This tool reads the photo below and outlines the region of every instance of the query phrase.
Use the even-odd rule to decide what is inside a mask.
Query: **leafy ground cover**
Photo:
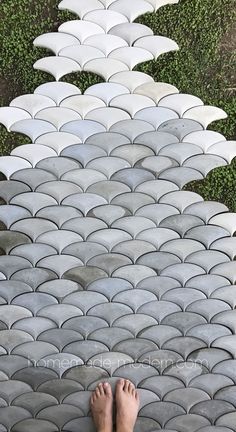
[[[152,28],[154,33],[172,38],[179,44],[180,51],[163,55],[158,60],[142,64],[137,69],[149,74],[157,81],[168,82],[178,87],[181,92],[186,92],[201,97],[205,103],[222,107],[228,114],[228,120],[213,123],[210,128],[223,133],[228,139],[236,139],[236,80],[235,76],[236,56],[236,15],[235,0],[180,0],[179,4],[161,8],[156,14],[147,14],[138,20]],[[46,73],[33,70],[32,65],[37,59],[50,53],[45,50],[33,48],[33,41],[35,37],[45,32],[56,31],[59,25],[66,20],[76,18],[72,13],[57,11],[58,0],[1,0],[0,17],[0,106],[7,105],[15,97],[24,93],[32,93],[37,85],[54,79]],[[231,166],[217,169],[210,173],[204,181],[188,184],[186,188],[201,194],[205,200],[216,200],[225,203],[232,211],[236,211],[236,161],[232,162]],[[29,142],[28,138],[19,134],[9,133],[0,125],[0,154],[8,154],[15,147],[21,144]],[[82,91],[90,85],[101,81],[100,77],[87,73],[66,75],[65,81],[73,83],[80,87]]]

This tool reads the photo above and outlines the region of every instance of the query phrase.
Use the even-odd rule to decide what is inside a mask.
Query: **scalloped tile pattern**
[[[9,106],[0,108],[0,121],[7,129],[28,135],[33,143],[15,148],[10,156],[0,157],[1,184],[0,229],[0,432],[56,432],[95,431],[89,410],[89,398],[98,381],[105,380],[110,382],[114,390],[118,377],[128,378],[136,384],[141,398],[141,406],[135,432],[236,432],[236,289],[235,238],[236,216],[220,203],[203,201],[202,196],[182,189],[190,181],[203,179],[212,169],[229,164],[236,154],[236,142],[229,142],[220,134],[206,129],[209,123],[227,115],[222,110],[204,105],[203,101],[191,95],[180,94],[177,88],[169,84],[155,82],[148,75],[131,70],[137,64],[179,47],[172,40],[154,34],[148,27],[132,22],[141,14],[155,11],[166,4],[175,4],[177,0],[134,0],[131,5],[122,0],[62,0],[58,7],[76,13],[80,19],[62,24],[57,32],[37,37],[34,44],[51,50],[54,55],[37,61],[34,67],[51,72],[57,80],[39,86],[32,95],[23,95],[14,99]],[[88,70],[102,75],[106,82],[89,87],[84,94],[75,86],[58,80],[73,71]]]

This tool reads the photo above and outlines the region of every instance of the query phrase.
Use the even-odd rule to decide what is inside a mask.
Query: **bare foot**
[[[118,381],[116,388],[116,406],[117,410],[116,421],[116,428],[117,432],[133,432],[137,417],[139,409],[139,397],[138,393],[133,384],[128,380],[122,379]]]
[[[112,411],[113,399],[111,387],[109,383],[99,383],[94,392],[92,393],[90,402],[91,404],[91,409],[92,415],[97,431],[98,432],[112,432],[113,426],[112,415]]]

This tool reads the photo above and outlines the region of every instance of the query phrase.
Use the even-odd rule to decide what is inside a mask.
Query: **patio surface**
[[[217,202],[204,201],[200,195],[181,189],[191,181],[204,179],[211,170],[231,163],[236,154],[236,142],[227,140],[223,135],[207,129],[211,122],[226,118],[226,112],[216,107],[206,106],[202,100],[192,95],[182,94],[171,84],[156,82],[148,75],[133,70],[136,65],[178,48],[175,42],[167,38],[154,35],[148,27],[132,22],[146,12],[154,13],[159,7],[178,1],[158,0],[133,0],[130,4],[123,0],[63,0],[58,7],[78,13],[80,19],[63,23],[56,32],[36,37],[34,45],[52,50],[51,55],[37,61],[33,67],[51,73],[55,79],[36,88],[34,94],[18,96],[9,106],[0,108],[0,121],[8,130],[28,135],[33,143],[16,147],[9,156],[1,156],[0,257],[0,432],[92,432],[94,428],[89,411],[89,396],[99,381],[107,380],[114,387],[118,377],[126,377],[135,383],[141,396],[141,406],[135,432],[236,432],[236,261],[236,214],[230,213],[226,206]],[[65,75],[82,69],[103,76],[104,83],[91,86],[83,93],[74,85],[59,80]]]

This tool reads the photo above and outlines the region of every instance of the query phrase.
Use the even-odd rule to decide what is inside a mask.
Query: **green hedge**
[[[172,38],[179,44],[180,51],[163,55],[158,60],[142,64],[137,69],[153,76],[156,81],[168,82],[178,87],[181,92],[186,92],[201,97],[205,103],[218,106],[226,110],[228,114],[228,120],[212,123],[211,128],[222,133],[229,139],[234,139],[236,135],[236,99],[233,81],[236,62],[236,55],[233,49],[232,36],[236,13],[234,0],[180,0],[179,4],[163,7],[155,14],[146,14],[137,21],[152,27],[154,33]],[[74,19],[75,15],[57,10],[58,0],[2,0],[0,15],[0,46],[2,47],[0,59],[0,105],[8,105],[11,100],[18,95],[25,93],[32,93],[37,85],[54,79],[49,75],[32,69],[32,65],[37,59],[51,53],[43,49],[33,48],[33,41],[35,37],[45,32],[56,31],[59,25],[69,19]],[[232,210],[236,211],[235,187],[236,181],[236,174],[235,163],[228,167],[217,169],[210,173],[204,181],[191,183],[186,187],[201,194],[206,200],[211,199],[223,202]],[[9,133],[0,125],[0,150],[2,154],[9,154],[11,149],[23,143],[29,143],[28,138],[18,134]],[[100,77],[87,73],[67,75],[65,80],[79,86],[82,91],[90,85],[101,81]]]

